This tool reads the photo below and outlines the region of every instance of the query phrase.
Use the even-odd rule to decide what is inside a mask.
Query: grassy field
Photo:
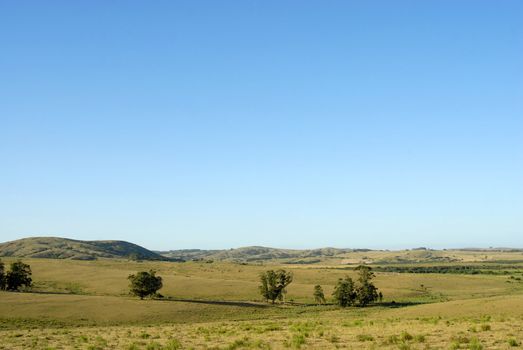
[[[523,265],[516,261],[516,253],[495,253],[496,257],[483,254],[482,260],[467,259],[462,262],[435,262],[430,259],[416,263],[375,263],[376,268],[388,266],[458,266],[462,264],[483,264],[479,274],[376,272],[375,284],[386,295],[382,304],[365,308],[340,309],[334,305],[314,306],[312,294],[314,284],[321,284],[329,298],[336,280],[346,274],[354,275],[353,267],[327,260],[319,264],[309,265],[272,263],[194,262],[141,262],[111,259],[91,261],[45,259],[23,259],[32,266],[34,286],[31,292],[21,293],[0,292],[0,349],[183,349],[187,348],[230,349],[256,348],[265,349],[295,348],[410,349],[504,349],[518,347],[523,339]],[[280,267],[293,271],[294,281],[288,289],[287,304],[272,306],[262,302],[257,289],[259,272]],[[139,300],[128,295],[128,275],[137,271],[155,269],[164,281],[163,300]],[[471,253],[455,253],[459,259]],[[14,258],[2,258],[6,264]]]

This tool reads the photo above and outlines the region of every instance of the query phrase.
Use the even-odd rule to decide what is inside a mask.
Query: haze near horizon
[[[5,1],[0,4],[0,197],[0,242],[31,236],[57,236],[85,240],[126,240],[151,249],[226,248],[255,245],[285,248],[410,248],[421,246],[436,248],[505,246],[521,248],[523,195],[523,3],[516,1],[426,1],[302,1],[159,1],[154,3],[126,2]]]

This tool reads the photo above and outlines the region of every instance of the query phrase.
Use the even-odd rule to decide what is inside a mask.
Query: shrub
[[[146,350],[162,350],[162,345],[159,343],[154,341],[146,345]]]
[[[491,330],[491,326],[488,324],[482,324],[481,326],[481,330],[484,331],[489,331]]]
[[[388,337],[384,343],[385,344],[389,345],[393,344],[397,344],[399,342],[399,338],[395,335],[390,335]]]
[[[295,348],[302,348],[300,347],[306,343],[306,341],[305,336],[302,334],[294,334],[291,340],[291,345]]]
[[[468,348],[470,349],[468,350],[481,350],[483,349],[483,345],[481,343],[477,338],[473,338],[469,344]]]
[[[426,339],[424,335],[416,335],[415,337],[415,341],[419,343],[424,343]]]
[[[512,338],[508,339],[508,342],[509,346],[514,347],[518,347],[520,345],[518,341],[516,339]]]
[[[405,331],[403,331],[400,336],[400,339],[403,341],[409,341],[415,338],[409,333]]]
[[[357,337],[358,341],[362,342],[369,341],[373,341],[374,339],[374,337],[370,335],[366,334],[359,334]]]
[[[341,340],[340,339],[337,335],[334,334],[330,336],[328,340],[332,343],[337,343]]]

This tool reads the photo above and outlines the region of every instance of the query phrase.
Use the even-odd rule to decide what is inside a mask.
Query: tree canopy
[[[317,304],[325,304],[326,300],[324,294],[323,287],[322,289],[321,285],[315,285],[313,295],[315,300]]]
[[[333,295],[334,299],[339,306],[344,307],[350,306],[354,304],[356,297],[354,282],[348,275],[344,279],[340,278],[337,283],[334,289]]]
[[[379,299],[380,298],[380,294],[375,286],[371,281],[375,276],[370,266],[361,265],[356,268],[359,274],[358,281],[358,285],[356,289],[356,299],[359,306],[365,306]]]
[[[142,299],[147,296],[151,296],[156,294],[163,286],[162,279],[160,276],[156,276],[156,272],[153,270],[147,271],[142,271],[135,274],[128,275],[128,279],[130,280],[130,290],[131,294],[139,297]]]
[[[6,284],[5,277],[5,272],[4,267],[5,267],[4,263],[0,260],[0,290],[5,290],[5,282]]]
[[[272,270],[269,270],[261,274],[260,277],[261,284],[259,287],[260,292],[267,302],[270,300],[273,304],[276,299],[283,300],[284,295],[286,292],[286,287],[292,282],[293,278],[292,273],[281,269],[276,271]]]
[[[18,291],[21,286],[30,287],[32,283],[32,279],[31,277],[32,273],[29,265],[24,263],[22,261],[18,261],[10,264],[10,270],[6,273],[1,273],[3,276],[1,284],[4,290],[14,291]],[[0,270],[3,271],[3,264],[2,262]]]

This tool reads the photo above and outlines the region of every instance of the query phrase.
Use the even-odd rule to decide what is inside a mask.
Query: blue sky
[[[49,235],[85,239],[125,239],[153,249],[224,248],[252,245],[301,248],[326,246],[371,248],[489,246],[523,246],[523,2],[518,0],[334,1],[10,1],[0,1],[0,242],[28,236]]]

